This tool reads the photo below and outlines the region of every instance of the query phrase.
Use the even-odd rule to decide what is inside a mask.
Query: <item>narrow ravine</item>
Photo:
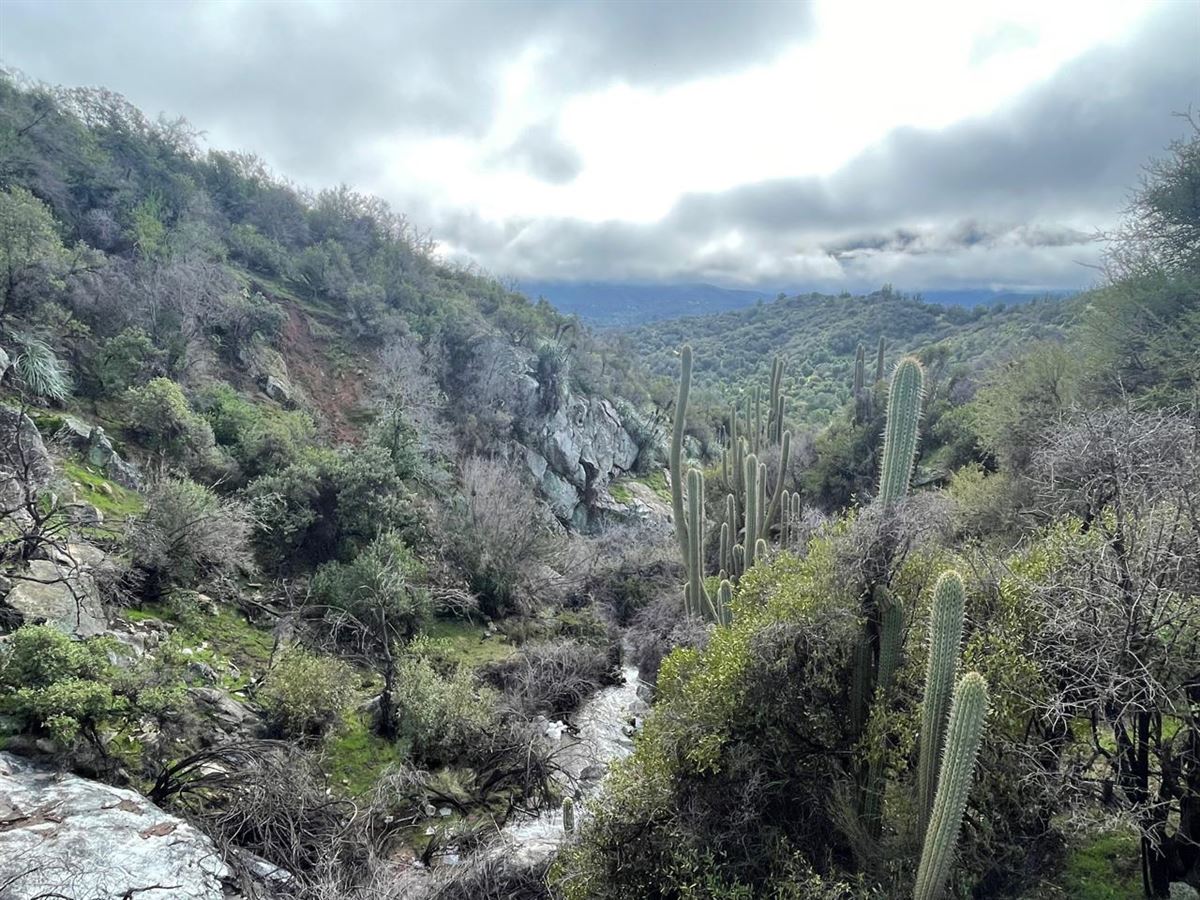
[[[624,683],[603,689],[583,704],[572,718],[577,734],[563,731],[558,739],[560,745],[558,759],[563,771],[562,777],[564,794],[569,796],[577,792],[579,800],[586,800],[598,787],[611,764],[632,752],[634,732],[648,706],[639,695],[640,680],[637,668],[627,665],[622,668]],[[536,862],[553,852],[565,837],[561,809],[547,809],[534,816],[517,818],[506,824],[492,852],[505,853],[527,863]],[[576,824],[587,815],[586,804],[576,801]]]
[[[548,740],[562,769],[559,778],[562,794],[576,798],[576,829],[587,814],[586,800],[597,791],[612,763],[629,755],[633,750],[634,736],[649,705],[640,696],[641,685],[638,668],[626,664],[622,669],[623,683],[602,689],[582,704],[570,718],[572,729],[560,722],[547,722]],[[503,855],[524,864],[536,863],[554,853],[565,837],[561,809],[554,808],[511,819],[482,853],[496,856]],[[462,862],[456,851],[449,848],[431,870],[418,865],[405,870],[397,885],[408,899],[423,896],[429,888],[429,876],[440,868],[456,866]]]

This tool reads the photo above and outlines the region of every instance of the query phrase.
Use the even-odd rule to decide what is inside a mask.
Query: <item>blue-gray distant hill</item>
[[[604,282],[523,282],[518,289],[533,300],[543,297],[562,312],[579,316],[584,321],[600,327],[634,326],[652,322],[692,316],[715,314],[751,307],[760,302],[774,300],[778,292],[727,288],[705,283],[667,284],[635,284]],[[970,307],[1003,303],[1024,303],[1034,298],[1048,296],[1047,292],[998,291],[987,289],[946,289],[921,292],[918,296],[926,302],[946,305]]]

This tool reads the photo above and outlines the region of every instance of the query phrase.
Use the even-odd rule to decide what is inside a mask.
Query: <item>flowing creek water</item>
[[[633,737],[648,707],[640,695],[640,677],[636,667],[625,665],[622,669],[624,683],[603,688],[582,704],[570,718],[571,728],[560,722],[546,722],[547,738],[561,768],[560,783],[564,796],[576,796],[576,829],[587,813],[586,800],[595,793],[612,763],[629,755],[633,749]],[[524,863],[533,863],[544,859],[555,851],[565,836],[561,809],[543,809],[535,815],[514,816],[482,853],[503,855]],[[407,897],[418,898],[431,871],[420,866],[407,869],[401,879]],[[459,860],[457,854],[451,851],[439,858],[435,868],[455,865]]]
[[[564,793],[569,795],[575,787],[583,800],[595,792],[609,765],[632,752],[634,732],[647,707],[639,695],[639,672],[633,665],[622,668],[625,683],[602,689],[583,704],[572,718],[576,734],[561,730],[557,739],[558,749],[557,761],[564,770]],[[507,853],[525,862],[534,862],[552,853],[565,836],[561,809],[547,809],[534,816],[516,818],[506,824],[493,851]],[[576,823],[587,815],[586,804],[576,803]]]

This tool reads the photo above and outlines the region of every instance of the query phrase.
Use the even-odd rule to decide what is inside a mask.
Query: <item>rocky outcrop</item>
[[[0,406],[0,512],[20,518],[25,511],[21,509],[30,499],[49,484],[54,471],[53,462],[33,421],[19,410]]]
[[[30,561],[26,569],[11,575],[12,587],[0,603],[14,613],[21,624],[50,624],[75,637],[88,637],[102,634],[106,629],[106,619],[93,572],[104,560],[103,553],[87,544],[71,544],[66,554],[59,554],[57,559],[38,559]]]
[[[9,354],[0,346],[0,381],[2,381],[12,364]]]
[[[555,514],[562,522],[580,530],[587,530],[594,522],[594,510],[607,502],[607,488],[612,479],[633,468],[641,450],[610,401],[600,397],[585,397],[567,393],[556,409],[547,410],[537,380],[526,373],[517,379],[517,400],[515,404],[514,429],[524,448],[525,464]]]
[[[138,489],[141,484],[141,476],[136,466],[124,459],[114,448],[110,440],[101,426],[88,423],[74,416],[63,416],[63,426],[57,436],[82,455],[88,464],[103,471],[112,480],[129,489]]]
[[[60,896],[84,898],[136,897],[140,900],[223,900],[222,879],[231,874],[211,839],[181,819],[167,814],[137,793],[66,774],[57,774],[9,753],[0,753],[0,832],[4,849],[0,856],[0,884],[5,886],[4,897]]]

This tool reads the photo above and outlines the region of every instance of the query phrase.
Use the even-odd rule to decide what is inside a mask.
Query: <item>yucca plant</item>
[[[16,381],[24,391],[38,398],[59,402],[63,401],[71,391],[70,380],[63,364],[54,352],[45,342],[27,335],[14,334],[13,339],[18,348],[13,364]]]

